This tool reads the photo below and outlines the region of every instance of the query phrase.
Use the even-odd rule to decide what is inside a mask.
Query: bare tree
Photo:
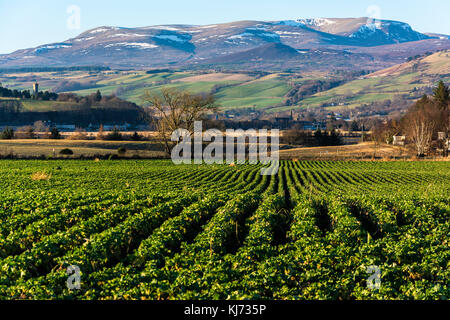
[[[404,124],[406,133],[415,145],[418,156],[423,156],[428,150],[430,146],[437,128],[441,119],[441,113],[437,106],[433,101],[430,101],[421,105],[415,104],[405,117],[405,122]]]
[[[143,100],[148,103],[153,115],[153,121],[157,131],[160,140],[163,144],[168,155],[170,155],[173,145],[171,141],[171,135],[173,131],[180,128],[187,129],[192,135],[194,130],[194,122],[200,120],[204,119],[207,114],[216,110],[215,99],[213,95],[209,94],[193,94],[186,91],[182,91],[171,88],[163,88],[160,94],[154,94],[147,91],[143,97]]]
[[[391,119],[384,122],[380,122],[376,123],[374,127],[372,129],[372,139],[378,143],[385,143],[390,144],[393,140],[393,136],[397,135],[401,130],[400,126],[397,120],[393,119]]]
[[[33,128],[35,132],[43,133],[47,133],[49,129],[48,128],[48,127],[44,122],[39,120],[39,121],[34,122],[33,127]]]

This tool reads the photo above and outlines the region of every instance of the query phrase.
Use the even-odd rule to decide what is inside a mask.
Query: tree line
[[[294,84],[291,90],[287,93],[286,98],[285,104],[288,106],[295,105],[297,104],[306,97],[311,96],[319,92],[326,91],[341,85],[347,81],[345,80],[308,80],[298,84]]]
[[[48,106],[47,111],[29,109],[25,109],[21,100],[0,100],[0,123],[12,125],[29,124],[40,120],[50,122],[57,123],[74,124],[81,127],[91,124],[100,124],[104,123],[115,124],[122,124],[126,122],[130,124],[138,124],[147,122],[147,113],[139,106],[134,103],[121,99],[114,95],[102,96],[101,92],[97,90],[98,91],[87,96],[81,96],[71,93],[53,94]],[[58,104],[58,102],[64,102],[64,104]]]
[[[422,157],[428,153],[433,149],[445,149],[445,139],[440,139],[438,133],[443,132],[445,137],[450,129],[450,113],[449,109],[450,101],[449,95],[450,91],[443,81],[440,81],[434,90],[432,96],[425,95],[410,107],[405,115],[399,119],[392,119],[377,124],[373,130],[373,137],[375,141],[386,143],[391,143],[394,136],[405,135],[407,140],[414,145],[418,156]]]
[[[3,87],[0,84],[0,97],[7,98],[15,98],[27,100],[29,99],[38,100],[49,101],[53,101],[57,100],[58,96],[56,93],[47,91],[40,91],[36,93],[31,93],[30,90],[24,90],[10,89]]]

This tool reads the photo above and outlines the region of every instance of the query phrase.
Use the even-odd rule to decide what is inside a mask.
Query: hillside
[[[214,59],[210,62],[225,63],[240,63],[246,61],[251,61],[266,60],[270,61],[277,60],[286,60],[297,59],[300,54],[297,50],[289,46],[279,43],[270,43],[265,45],[249,50],[225,56],[220,58]]]
[[[252,110],[257,109],[269,112],[287,111],[287,110],[322,106],[331,109],[346,109],[364,106],[370,107],[372,103],[386,104],[388,100],[394,101],[401,98],[406,104],[426,93],[430,93],[433,87],[440,79],[450,83],[450,50],[422,56],[407,62],[374,72],[364,76],[354,76],[344,81],[340,75],[320,72],[300,73],[264,73],[240,71],[164,71],[148,72],[135,70],[129,71],[108,70],[94,73],[81,71],[65,72],[37,72],[0,74],[0,82],[13,89],[30,89],[35,80],[43,90],[56,90],[60,92],[73,92],[80,95],[87,95],[100,90],[103,95],[115,94],[121,98],[142,105],[142,95],[147,91],[156,93],[163,87],[171,87],[196,93],[211,92],[215,94],[223,110]],[[285,105],[288,94],[295,84],[301,90],[309,84],[317,81],[325,83],[329,81],[342,81],[329,90],[309,93],[304,97],[291,105]],[[257,55],[266,57],[284,52],[287,56],[296,55],[291,48],[278,44],[269,44],[265,50],[252,50],[246,54],[236,54],[233,59],[239,59],[253,55],[256,59]],[[38,101],[25,106],[28,110],[63,110],[66,106]]]
[[[70,73],[26,73],[22,74],[18,73],[0,75],[0,81],[12,89],[29,89],[34,81],[38,81],[42,90],[51,90],[58,87],[64,92],[69,91],[84,96],[100,90],[103,95],[116,94],[121,98],[139,104],[143,104],[141,97],[147,91],[157,93],[163,87],[175,88],[181,90],[188,90],[194,93],[209,92],[214,91],[218,99],[218,103],[227,109],[232,109],[269,107],[283,102],[285,94],[289,91],[288,81],[292,75],[274,74],[264,75],[241,72],[214,72],[210,71],[198,72],[161,72],[149,74],[143,71],[106,71],[92,75],[78,72]],[[73,82],[89,88],[78,90],[66,90],[59,83],[65,83],[68,78]],[[47,107],[51,109],[51,105],[47,103]]]
[[[129,28],[103,26],[86,31],[76,37],[59,43],[45,44],[34,48],[19,50],[10,54],[0,55],[0,68],[27,66],[74,66],[97,65],[118,68],[142,69],[147,68],[203,68],[210,65],[239,64],[246,56],[259,58],[250,65],[245,65],[246,69],[280,71],[288,69],[303,71],[309,67],[318,70],[345,69],[365,69],[378,70],[403,62],[406,58],[432,50],[450,48],[450,41],[446,35],[429,35],[416,32],[406,23],[386,20],[372,21],[367,18],[334,19],[330,18],[277,21],[242,21],[220,24],[200,26],[188,25],[170,25]],[[284,52],[276,63],[272,52]],[[295,54],[295,50],[299,50],[300,55]],[[284,59],[286,53],[289,59]],[[293,48],[287,51],[287,47]]]
[[[439,52],[398,65],[372,73],[360,79],[354,80],[327,91],[321,92],[303,100],[299,105],[303,107],[312,107],[325,106],[334,109],[359,107],[364,105],[389,99],[393,100],[397,97],[402,97],[408,99],[415,99],[426,93],[430,93],[434,85],[440,80],[450,83],[450,50],[445,51]]]

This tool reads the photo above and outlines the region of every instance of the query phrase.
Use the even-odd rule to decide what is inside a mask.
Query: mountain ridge
[[[174,24],[142,27],[137,28],[102,26],[85,31],[73,38],[60,42],[46,44],[33,48],[19,50],[9,54],[0,55],[0,68],[28,66],[53,66],[98,65],[116,68],[135,68],[184,67],[216,64],[220,65],[226,62],[234,55],[263,50],[268,44],[275,43],[298,50],[333,50],[355,54],[351,64],[364,65],[371,69],[378,70],[398,63],[410,56],[422,54],[427,50],[448,49],[450,45],[449,37],[441,34],[424,34],[413,30],[408,23],[388,20],[372,20],[368,18],[317,18],[307,19],[272,21],[253,21],[249,20],[203,26]],[[322,68],[344,68],[349,59],[335,60]],[[268,59],[272,68],[278,69],[296,67],[296,58],[291,63],[273,64],[273,59]],[[264,57],[251,68],[263,69],[267,66]],[[307,57],[316,65],[320,64],[321,55]],[[300,62],[303,58],[298,54]]]

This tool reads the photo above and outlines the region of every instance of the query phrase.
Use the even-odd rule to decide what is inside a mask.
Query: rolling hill
[[[286,45],[276,42],[274,43],[269,43],[256,48],[241,52],[236,53],[219,58],[213,59],[212,62],[223,63],[241,63],[245,61],[278,60],[288,60],[297,59],[301,55],[298,50]]]
[[[368,106],[373,103],[383,103],[400,99],[411,102],[425,93],[431,93],[433,87],[440,79],[450,84],[450,50],[444,50],[433,54],[423,55],[409,61],[362,76],[357,76],[338,84],[331,89],[308,94],[299,101],[286,106],[286,100],[294,85],[300,88],[316,81],[333,81],[341,79],[339,75],[318,72],[308,73],[294,73],[286,72],[262,73],[245,71],[221,72],[211,70],[197,71],[162,71],[149,72],[136,70],[130,71],[108,70],[94,73],[85,71],[0,74],[0,82],[13,89],[29,89],[34,81],[38,82],[43,90],[61,89],[57,92],[73,92],[84,96],[100,90],[103,95],[115,94],[121,98],[143,105],[142,96],[146,91],[157,93],[163,87],[168,87],[191,91],[192,93],[214,92],[222,109],[239,111],[260,109],[269,112],[276,112],[302,108],[323,107],[329,109],[345,109]],[[236,54],[233,58],[234,63],[252,55],[256,59],[286,52],[287,58],[297,56],[290,47],[273,43],[266,46],[264,50],[251,50],[250,53]],[[42,102],[25,106],[31,110],[50,110],[64,107]],[[79,83],[83,90],[67,90],[61,83],[66,83],[67,79],[73,83]]]
[[[334,109],[339,108],[350,108],[363,106],[375,102],[379,102],[385,100],[393,100],[397,97],[412,100],[418,98],[425,93],[431,93],[432,89],[440,79],[450,84],[450,50],[445,50],[385,69],[370,74],[357,80],[351,81],[335,88],[322,92],[316,94],[301,101],[300,105],[306,107],[316,107],[323,106]]]

